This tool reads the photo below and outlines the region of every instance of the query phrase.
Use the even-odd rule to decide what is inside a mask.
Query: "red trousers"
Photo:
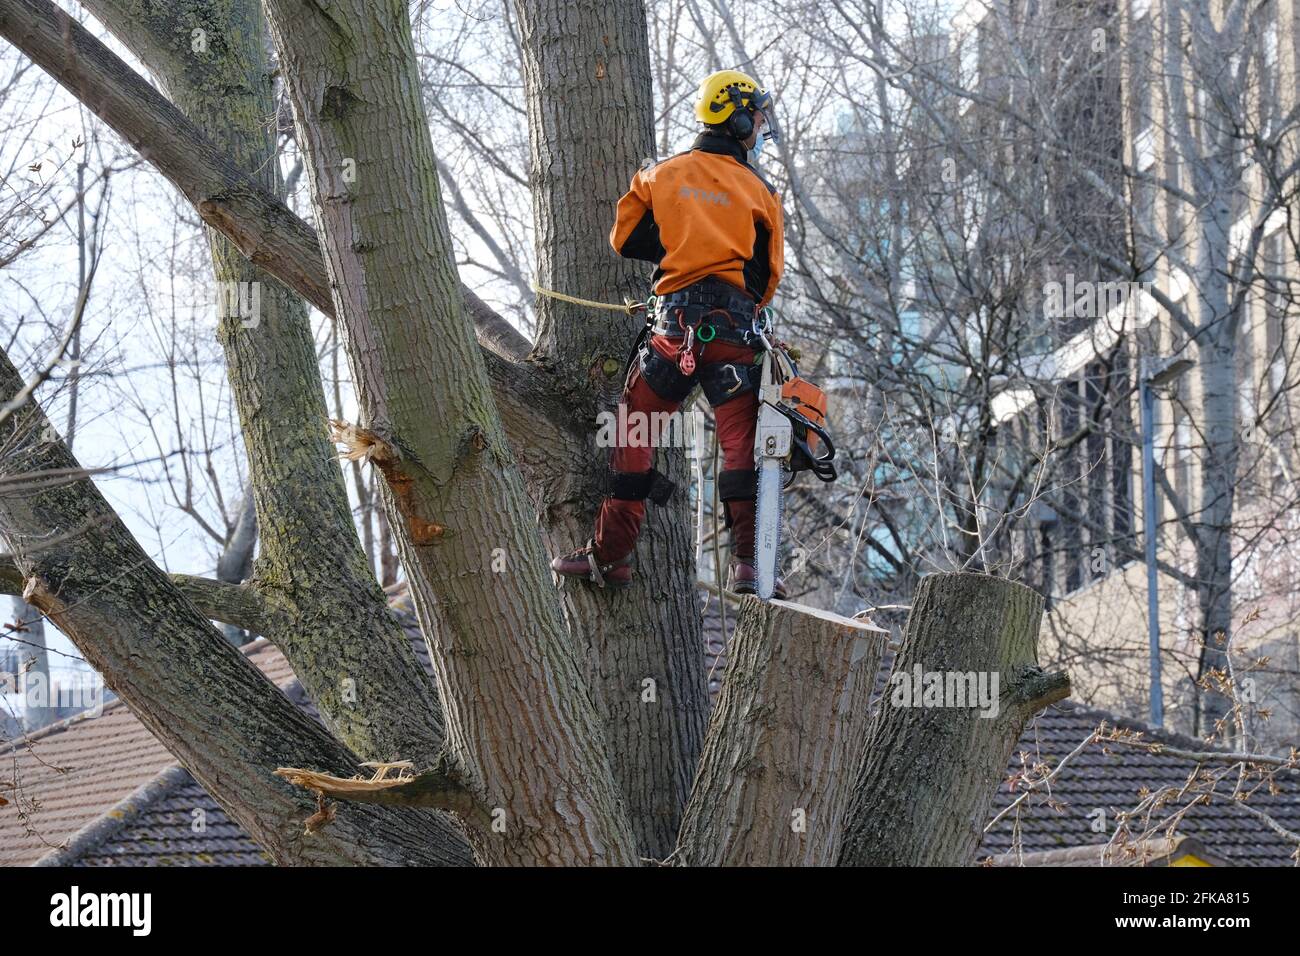
[[[716,427],[725,470],[748,471],[754,468],[754,443],[758,405],[757,393],[748,391],[715,406]],[[606,497],[597,515],[594,539],[598,561],[617,561],[632,551],[644,518],[645,502]],[[682,403],[664,399],[653,391],[636,367],[632,373],[621,402],[620,417],[641,413],[654,423],[653,414],[675,412]],[[754,548],[755,501],[751,499],[725,502],[733,555],[745,561],[752,561]],[[646,472],[652,467],[653,451],[660,437],[646,428],[647,441],[631,445],[618,445],[613,449],[610,468],[618,472]],[[693,347],[698,371],[711,364],[751,363],[755,353],[753,348],[715,341],[701,344],[697,339]],[[650,340],[650,345],[665,357],[674,358],[682,340],[655,335]]]

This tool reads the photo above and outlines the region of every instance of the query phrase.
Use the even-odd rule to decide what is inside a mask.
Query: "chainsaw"
[[[824,392],[799,376],[793,359],[783,345],[774,346],[763,336],[765,351],[762,359],[758,391],[759,407],[755,436],[755,466],[758,476],[755,530],[755,566],[757,595],[767,601],[775,592],[785,491],[799,471],[810,470],[823,482],[835,481],[837,474],[833,461],[835,449],[825,429],[827,404]]]

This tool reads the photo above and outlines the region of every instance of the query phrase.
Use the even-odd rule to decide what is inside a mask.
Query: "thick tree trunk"
[[[335,306],[346,340],[364,426],[339,435],[348,450],[380,468],[386,480],[385,505],[436,666],[447,718],[448,761],[502,827],[471,826],[471,838],[482,859],[503,864],[635,864],[632,835],[609,768],[600,723],[571,647],[521,478],[511,455],[456,277],[430,137],[422,105],[406,3],[347,0],[322,8],[284,0],[269,0],[267,8],[308,169]]]
[[[230,240],[210,228],[209,237],[216,281],[259,284],[260,312],[255,316],[220,316],[217,326],[248,457],[262,543],[252,585],[274,611],[277,626],[263,634],[281,647],[330,729],[365,760],[409,759],[425,765],[437,758],[442,742],[442,717],[434,686],[415,657],[407,635],[392,616],[358,540],[339,467],[327,438],[327,412],[312,332],[305,307],[297,295],[248,262]],[[234,0],[216,5],[206,0],[84,0],[84,5],[113,30],[152,71],[171,100],[267,192],[277,196],[283,191],[273,135],[265,120],[275,109],[264,17],[256,0]],[[449,826],[447,838],[459,842],[459,833]]]
[[[356,758],[270,684],[237,649],[231,647],[144,553],[88,478],[77,477],[80,468],[38,408],[29,400],[0,430],[0,537],[25,579],[25,599],[51,617],[142,722],[182,762],[229,814],[281,864],[305,865],[470,863],[469,855],[448,850],[443,819],[428,811],[340,807],[333,823],[311,836],[304,836],[304,821],[316,811],[315,803],[271,774],[280,765],[324,766],[345,777],[357,771]],[[7,357],[0,353],[0,404],[16,395],[24,383]]]
[[[909,615],[904,641],[868,736],[866,757],[857,774],[854,798],[848,812],[841,865],[915,866],[966,866],[974,860],[992,799],[1026,721],[1041,708],[1068,695],[1070,685],[1064,674],[1046,674],[1037,664],[1036,645],[1043,605],[1041,596],[1024,586],[1001,579],[970,573],[943,573],[922,578]],[[989,696],[977,702],[981,690]]]
[[[721,693],[709,727],[699,773],[686,810],[675,861],[688,866],[817,866],[836,865],[844,819],[865,747],[870,698],[887,638],[865,623],[783,602],[763,603],[751,597],[744,599],[734,635],[728,647],[729,659]]]
[[[646,297],[648,266],[619,258],[607,242],[615,206],[641,161],[653,155],[653,114],[648,41],[643,0],[574,3],[569,0],[517,1],[528,105],[538,280],[540,286],[603,302]],[[569,631],[586,657],[586,673],[605,726],[613,764],[643,855],[660,859],[671,853],[703,741],[708,701],[687,494],[688,476],[682,448],[661,451],[657,466],[680,486],[667,508],[651,505],[636,557],[636,587],[617,595],[573,584],[562,591]],[[583,414],[569,446],[548,457],[532,490],[552,549],[566,549],[590,537],[595,509],[607,489],[607,450],[594,446],[596,413],[615,406],[623,381],[623,363],[640,320],[539,297],[535,363],[549,371],[556,394]]]

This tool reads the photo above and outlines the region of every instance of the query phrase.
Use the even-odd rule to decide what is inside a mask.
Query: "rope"
[[[631,316],[645,308],[645,304],[638,302],[627,302],[623,304],[606,303],[572,296],[552,290],[543,288],[534,283],[531,288],[538,294],[573,304],[593,308],[622,312]]]

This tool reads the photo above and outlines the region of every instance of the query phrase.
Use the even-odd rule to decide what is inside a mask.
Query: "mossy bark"
[[[444,838],[445,819],[432,812],[341,806],[333,823],[307,838],[303,823],[318,809],[310,797],[272,776],[277,765],[323,766],[344,777],[357,771],[357,758],[285,697],[203,617],[140,548],[34,404],[28,401],[0,429],[0,538],[24,579],[24,597],[52,619],[139,719],[168,748],[237,822],[279,863],[290,865],[443,865],[470,861]],[[0,405],[12,399],[22,387],[21,377],[5,355],[0,352]]]

